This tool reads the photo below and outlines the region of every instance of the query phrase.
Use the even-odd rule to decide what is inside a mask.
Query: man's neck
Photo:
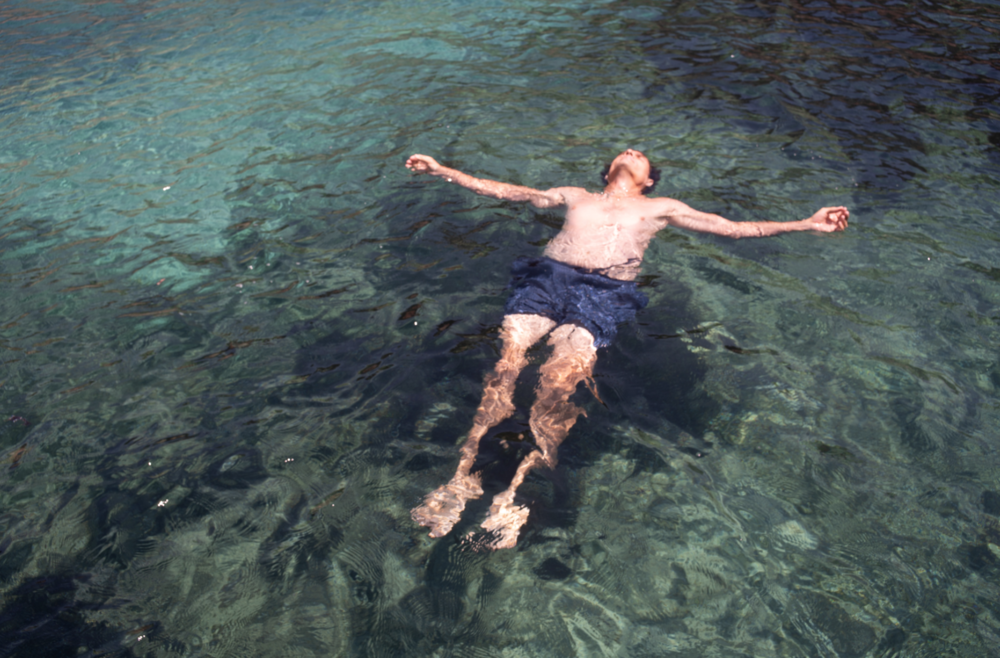
[[[601,194],[607,197],[619,199],[642,197],[642,188],[633,184],[613,183],[609,183],[604,189]]]

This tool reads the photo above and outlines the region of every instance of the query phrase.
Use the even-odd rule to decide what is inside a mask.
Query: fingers
[[[825,207],[820,209],[814,216],[824,228],[823,230],[834,231],[843,231],[848,225],[848,221],[850,214],[848,208],[841,206],[836,207]]]
[[[835,230],[845,230],[848,224],[849,212],[846,207],[837,207],[832,209],[828,216],[837,229]]]
[[[412,154],[406,161],[405,166],[412,171],[419,173],[433,172],[438,165],[434,159],[428,156],[420,154]]]
[[[427,169],[427,163],[422,159],[423,155],[415,154],[406,159],[405,166],[412,171],[423,171]]]

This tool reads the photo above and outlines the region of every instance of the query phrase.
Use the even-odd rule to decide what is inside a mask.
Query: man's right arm
[[[577,188],[553,188],[545,191],[484,179],[479,179],[454,169],[441,165],[430,156],[415,154],[407,159],[405,166],[416,173],[425,173],[442,178],[449,182],[455,183],[478,194],[509,201],[528,202],[539,208],[550,208],[567,204],[566,195],[571,193]]]

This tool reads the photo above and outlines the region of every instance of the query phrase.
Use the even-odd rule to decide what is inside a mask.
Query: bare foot
[[[487,519],[482,524],[482,528],[497,537],[488,543],[491,548],[498,549],[511,548],[515,546],[521,528],[525,523],[529,515],[528,507],[513,505],[513,492],[509,490],[498,495],[491,506]]]
[[[423,504],[411,510],[411,518],[418,524],[432,529],[428,536],[437,538],[447,534],[459,519],[467,501],[480,497],[483,492],[480,483],[480,476],[471,474],[464,476],[457,475],[447,484],[440,487],[426,496]]]

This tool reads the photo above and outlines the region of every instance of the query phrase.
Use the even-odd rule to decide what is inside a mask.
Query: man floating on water
[[[558,448],[583,410],[568,400],[581,382],[590,382],[598,348],[611,344],[618,324],[629,320],[649,302],[634,281],[639,272],[644,252],[656,232],[669,226],[735,238],[772,236],[793,231],[839,232],[846,228],[850,212],[844,207],[823,207],[807,219],[789,222],[733,222],[718,215],[698,211],[675,199],[646,197],[659,175],[643,153],[629,148],[617,156],[606,171],[604,191],[595,194],[578,187],[558,187],[543,191],[474,177],[441,165],[429,156],[414,154],[405,162],[409,170],[444,178],[481,195],[512,201],[529,202],[540,208],[566,207],[562,230],[549,242],[541,258],[518,258],[512,268],[511,291],[502,325],[502,354],[495,368],[485,379],[483,397],[462,450],[457,470],[451,481],[432,492],[410,513],[415,522],[431,529],[430,537],[445,536],[459,519],[467,501],[481,497],[480,475],[471,473],[481,439],[489,429],[514,414],[512,396],[518,375],[527,362],[525,354],[533,344],[548,334],[553,353],[541,369],[536,399],[530,411],[529,424],[538,448],[522,460],[508,489],[495,497],[482,527],[497,538],[490,545],[495,548],[513,547],[530,511],[513,503],[516,492],[530,470],[542,465],[555,468]]]

